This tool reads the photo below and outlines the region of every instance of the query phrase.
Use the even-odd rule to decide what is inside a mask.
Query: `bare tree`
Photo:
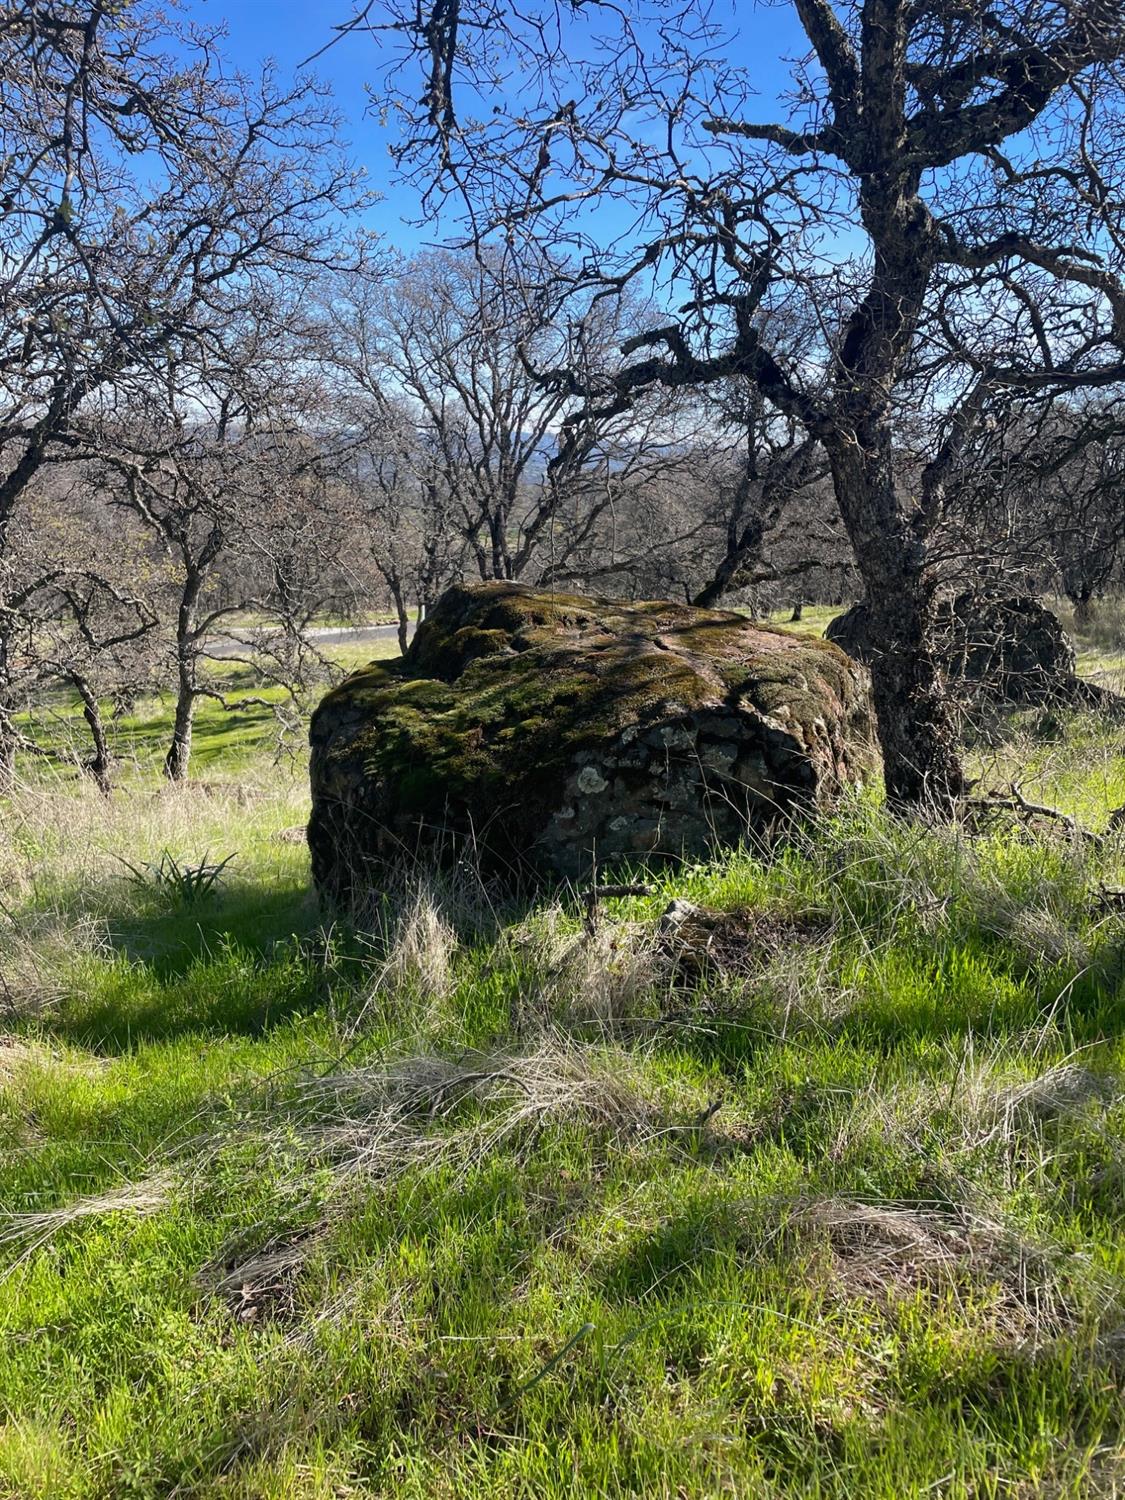
[[[1074,608],[1077,623],[1089,623],[1095,598],[1102,594],[1116,571],[1125,543],[1125,430],[1120,412],[1099,406],[1093,415],[1075,413],[1038,462],[1039,482],[1031,490],[1063,592]],[[1040,529],[1033,524],[1026,529],[1033,534]]]
[[[1093,600],[1113,579],[1125,541],[1125,509],[1120,502],[1125,465],[1125,421],[1120,392],[1051,393],[1045,398],[1001,388],[992,392],[985,415],[946,484],[942,520],[934,542],[935,565],[953,586],[1012,592],[1060,589],[1073,605],[1079,623],[1089,618]]]
[[[948,808],[965,786],[932,639],[935,586],[929,547],[948,481],[993,386],[1041,390],[1121,379],[1124,337],[1120,64],[1125,51],[1125,20],[1118,0],[996,0],[969,6],[954,0],[793,0],[810,52],[797,66],[789,118],[763,122],[746,74],[729,60],[738,50],[703,0],[518,8],[483,0],[448,0],[424,7],[373,0],[344,29],[392,29],[400,44],[382,93],[403,125],[396,150],[404,169],[424,174],[428,205],[458,198],[476,244],[492,232],[509,244],[532,234],[570,250],[581,290],[615,291],[660,274],[679,312],[627,341],[631,363],[600,385],[560,368],[547,386],[585,398],[589,411],[614,414],[655,384],[687,388],[733,377],[747,380],[822,446],[884,651],[872,675],[890,802]],[[906,487],[897,458],[900,389],[937,338],[953,350],[936,440]],[[818,358],[793,363],[769,336],[769,317],[795,295],[817,307],[822,335]],[[620,255],[608,248],[595,208],[610,203],[633,214],[637,235]],[[965,332],[964,312],[979,331],[983,306],[1008,333],[982,354]],[[415,62],[426,79],[420,103]]]
[[[372,277],[341,278],[326,301],[325,348],[336,378],[340,409],[350,413],[356,432],[364,431],[375,489],[392,473],[401,498],[406,465],[413,472],[411,515],[387,530],[384,504],[384,535],[427,537],[428,562],[415,545],[407,551],[436,578],[452,560],[436,542],[439,529],[456,531],[472,569],[482,579],[561,575],[625,485],[684,445],[666,396],[658,392],[611,416],[582,415],[573,392],[549,387],[536,376],[537,368],[560,363],[596,379],[618,364],[619,306],[572,299],[565,317],[558,309],[561,266],[539,253],[521,257],[488,253],[427,253],[392,269],[380,264]],[[559,434],[568,418],[566,455],[557,454]]]
[[[35,721],[44,711],[58,713],[57,692],[62,687],[78,695],[93,751],[83,765],[108,792],[112,760],[101,704],[152,679],[158,652],[160,605],[165,580],[146,547],[141,529],[116,524],[111,533],[104,510],[91,496],[82,475],[71,469],[46,475],[16,512],[8,534],[5,636],[10,701],[28,712],[28,732],[18,734],[18,745],[34,754],[50,754],[35,737]]]
[[[765,562],[766,540],[776,531],[797,498],[828,471],[824,456],[813,438],[803,434],[794,419],[778,414],[764,397],[756,383],[723,382],[713,387],[720,429],[735,440],[720,493],[723,503],[723,547],[706,582],[695,594],[692,602],[703,607],[713,605],[734,589],[763,581],[777,571]],[[814,553],[804,560],[809,570],[818,563]]]
[[[349,533],[348,570],[357,598],[373,595],[365,566],[369,563],[395,610],[400,648],[405,652],[415,611],[422,618],[444,589],[463,576],[469,557],[462,516],[444,478],[444,462],[425,432],[419,432],[407,404],[376,387],[371,391],[353,388],[339,394],[336,428],[324,437],[323,466],[343,495]]]
[[[272,278],[299,275],[325,256],[326,236],[339,210],[355,200],[355,178],[334,148],[335,116],[311,81],[283,89],[270,72],[254,82],[228,70],[217,53],[215,36],[182,26],[146,2],[118,6],[103,0],[16,0],[0,14],[0,786],[11,780],[17,736],[14,729],[7,550],[16,511],[36,478],[70,440],[78,417],[125,379],[153,378],[174,354],[206,347],[212,333],[252,307]]]
[[[287,687],[300,680],[309,623],[323,605],[329,557],[341,534],[325,524],[337,518],[321,492],[321,449],[308,430],[308,389],[289,332],[292,310],[284,300],[258,298],[254,318],[216,329],[204,360],[195,361],[169,349],[157,379],[131,384],[128,402],[84,430],[96,475],[108,502],[135,515],[161,546],[172,582],[174,617],[171,633],[175,678],[175,716],[165,767],[168,777],[179,781],[188,774],[196,706],[203,697],[229,702],[208,668],[218,650],[227,661],[233,656]],[[255,615],[247,630],[238,628],[248,610]]]

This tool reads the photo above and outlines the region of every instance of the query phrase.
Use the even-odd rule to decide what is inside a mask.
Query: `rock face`
[[[937,623],[939,645],[946,674],[953,685],[961,684],[979,698],[1021,705],[1037,705],[1055,701],[1080,701],[1085,687],[1076,676],[1074,649],[1055,616],[1033,597],[990,599],[965,593],[939,605]],[[868,603],[861,601],[829,623],[825,636],[858,661],[870,665],[879,648],[871,639]]]
[[[844,786],[867,778],[878,763],[866,675],[834,646],[759,626],[737,615],[653,601],[628,605],[500,583],[451,588],[420,627],[404,658],[357,671],[324,698],[312,719],[310,846],[316,883],[328,897],[345,900],[377,878],[379,867],[423,851],[449,859],[470,851],[495,869],[534,868],[570,876],[624,857],[675,857],[730,843],[798,805],[828,805]]]

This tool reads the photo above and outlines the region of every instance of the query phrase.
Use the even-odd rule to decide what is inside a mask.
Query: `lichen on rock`
[[[449,589],[421,626],[404,658],[354,673],[324,698],[311,723],[313,812],[308,831],[315,878],[325,895],[344,901],[379,878],[380,867],[417,855],[479,858],[494,869],[580,876],[593,865],[630,859],[673,858],[731,844],[798,807],[825,805],[876,769],[877,753],[865,673],[833,646],[758,625],[738,615],[655,601],[625,604],[499,582]]]

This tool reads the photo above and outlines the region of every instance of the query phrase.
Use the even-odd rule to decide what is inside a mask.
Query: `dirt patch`
[[[295,1287],[316,1234],[301,1234],[285,1241],[275,1241],[240,1260],[209,1269],[201,1278],[206,1291],[221,1298],[237,1321],[244,1324],[257,1324],[290,1322],[300,1313]]]

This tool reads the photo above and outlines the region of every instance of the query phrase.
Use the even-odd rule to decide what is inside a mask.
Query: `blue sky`
[[[227,55],[239,66],[251,72],[268,56],[289,76],[331,37],[333,23],[345,20],[351,12],[350,0],[248,0],[183,0],[181,14],[206,26],[225,24],[228,30]],[[419,229],[406,223],[415,211],[414,195],[394,186],[387,148],[388,136],[366,112],[365,84],[376,72],[375,42],[367,35],[341,39],[315,62],[315,71],[330,84],[343,117],[352,156],[367,169],[371,183],[386,199],[371,216],[372,225],[381,229],[391,243],[409,249],[438,238],[434,228]],[[791,79],[782,57],[804,51],[803,34],[790,4],[761,5],[719,0],[715,10],[721,19],[724,6],[739,34],[733,59],[746,65],[762,98],[762,118],[771,116],[770,103]]]

